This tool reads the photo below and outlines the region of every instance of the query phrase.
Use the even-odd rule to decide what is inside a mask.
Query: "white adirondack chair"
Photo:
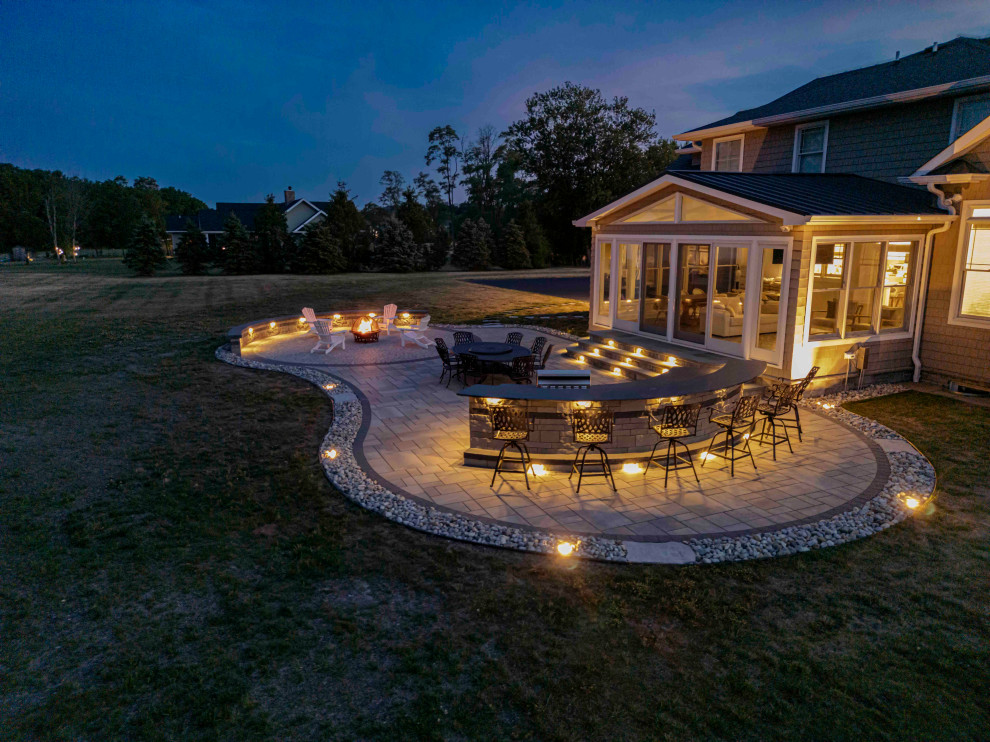
[[[400,333],[401,345],[405,346],[406,342],[409,341],[421,347],[426,348],[436,345],[433,341],[428,339],[424,333],[428,328],[431,318],[429,314],[421,317],[417,325],[405,327],[401,326],[396,327]]]
[[[330,353],[335,347],[339,346],[345,349],[346,332],[332,333],[332,323],[325,320],[316,320],[312,325],[318,336],[318,342],[310,352],[313,353],[322,352],[326,354]]]
[[[395,326],[395,320],[397,309],[397,304],[387,304],[384,307],[382,316],[378,320],[380,328],[385,330],[387,334],[390,334],[390,327]]]
[[[314,309],[305,306],[302,310],[302,317],[306,320],[308,329],[308,334],[317,335],[317,334],[314,328],[314,324],[317,320]]]

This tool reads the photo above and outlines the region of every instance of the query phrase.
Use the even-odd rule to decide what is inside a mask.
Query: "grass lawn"
[[[990,411],[914,392],[850,406],[905,434],[933,461],[939,473],[939,496],[931,511],[866,541],[784,559],[690,568],[625,566],[559,560],[462,544],[414,532],[353,506],[325,480],[316,455],[330,412],[322,396],[300,379],[222,365],[212,357],[228,326],[267,315],[396,303],[430,308],[436,321],[477,321],[484,316],[575,311],[563,300],[466,283],[456,273],[406,276],[129,278],[115,263],[0,268],[0,379],[0,739],[377,740],[985,739],[990,728],[990,627],[988,623]]]

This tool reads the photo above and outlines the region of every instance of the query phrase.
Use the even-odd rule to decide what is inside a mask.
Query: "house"
[[[165,246],[174,251],[186,229],[186,223],[190,218],[196,223],[206,236],[210,244],[219,239],[224,230],[224,222],[231,212],[235,214],[249,232],[253,231],[255,215],[264,203],[217,202],[215,209],[204,209],[191,216],[177,215],[168,216],[166,220],[166,231],[172,244]],[[296,198],[295,191],[290,187],[284,191],[284,202],[278,205],[285,215],[289,233],[301,233],[307,227],[326,219],[329,202]]]
[[[924,379],[943,385],[990,389],[990,38],[959,38],[885,63],[819,78],[773,101],[680,134],[679,159],[655,180],[573,223],[592,230],[591,331],[625,332],[674,345],[767,362],[769,376],[795,380],[817,365],[822,385],[841,382],[850,365],[874,380]]]

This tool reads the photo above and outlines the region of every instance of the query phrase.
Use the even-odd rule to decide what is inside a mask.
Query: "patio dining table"
[[[492,377],[497,372],[499,365],[510,365],[515,358],[531,356],[533,352],[528,348],[513,344],[494,342],[474,342],[456,345],[451,349],[457,356],[469,356],[475,358],[480,364],[486,379]]]

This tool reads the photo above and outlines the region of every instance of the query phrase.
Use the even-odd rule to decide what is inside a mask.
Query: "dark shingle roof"
[[[171,215],[166,218],[166,231],[184,231],[187,219],[192,218],[203,231],[222,231],[224,222],[231,212],[235,213],[247,230],[252,232],[254,225],[254,219],[257,211],[265,204],[261,203],[217,202],[216,208],[201,210],[193,215]],[[329,202],[323,201],[311,201],[307,199],[308,203],[326,212],[329,207]],[[293,204],[280,203],[279,206],[283,212],[288,210]]]
[[[733,115],[694,129],[695,131],[831,105],[929,87],[990,75],[990,37],[981,39],[960,37],[939,46],[935,53],[931,47],[901,59],[819,78],[812,81],[765,105],[741,111]]]
[[[804,216],[856,216],[946,214],[935,206],[933,198],[927,191],[848,174],[762,174],[746,173],[671,171],[669,175],[733,195]]]

